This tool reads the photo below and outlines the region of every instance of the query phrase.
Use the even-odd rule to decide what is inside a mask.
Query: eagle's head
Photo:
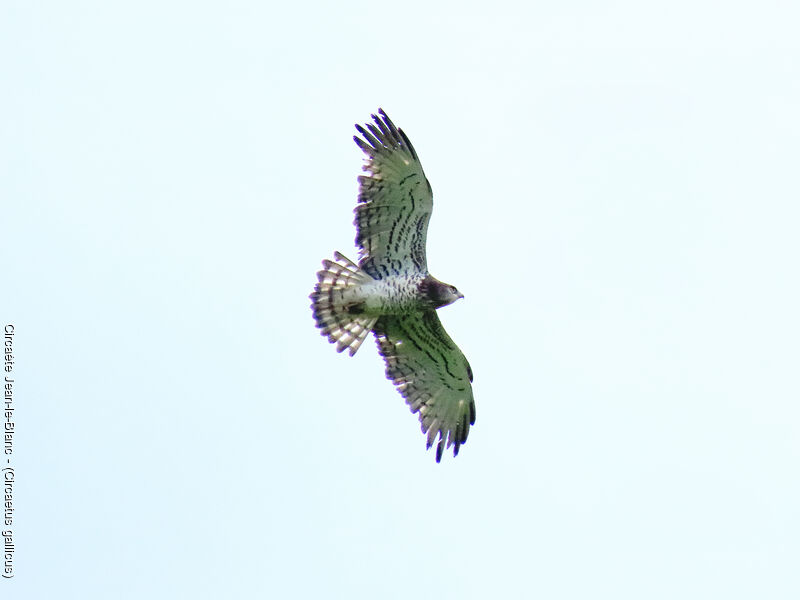
[[[444,283],[429,275],[420,285],[420,291],[423,297],[434,308],[439,308],[451,304],[457,300],[464,297],[455,286]]]

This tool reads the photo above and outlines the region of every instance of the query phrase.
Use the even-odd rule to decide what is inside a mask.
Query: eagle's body
[[[450,286],[439,282],[429,275],[417,274],[407,274],[388,277],[371,281],[360,286],[354,299],[358,303],[357,297],[363,298],[363,305],[358,312],[372,316],[395,315],[406,315],[429,309],[435,309],[450,303],[461,296],[456,293],[456,297],[450,301],[442,302],[451,298]]]
[[[428,273],[425,249],[427,228],[432,208],[432,192],[415,152],[408,139],[381,110],[366,127],[355,126],[364,139],[353,137],[368,158],[364,168],[368,175],[359,177],[360,190],[355,221],[357,231],[356,244],[361,248],[357,265],[336,251],[333,262],[325,259],[314,291],[311,295],[313,312],[317,325],[341,353],[346,347],[353,356],[369,332],[373,332],[386,363],[386,372],[414,413],[418,412],[429,448],[439,436],[435,460],[440,461],[444,447],[454,446],[454,456],[466,441],[470,425],[475,422],[475,409],[471,385],[472,371],[466,359],[444,330],[436,314],[437,309],[463,297],[457,289],[434,278]]]
[[[400,275],[374,280],[364,285],[361,289],[365,298],[364,313],[375,316],[408,314],[417,311],[422,300],[420,293],[420,285],[424,278],[421,274],[411,274],[409,275]]]

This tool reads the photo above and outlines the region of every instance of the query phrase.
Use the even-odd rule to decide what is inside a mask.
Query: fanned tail
[[[318,281],[313,292],[310,296],[313,315],[318,327],[331,343],[336,343],[337,353],[349,348],[350,357],[354,355],[376,322],[377,318],[359,315],[359,304],[363,303],[359,298],[357,293],[360,286],[373,281],[372,277],[362,270],[357,265],[337,251],[334,255],[334,261],[323,260],[323,269],[317,273]]]

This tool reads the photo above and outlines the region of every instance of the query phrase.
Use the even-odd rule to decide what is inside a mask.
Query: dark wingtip
[[[409,151],[414,159],[418,161],[418,156],[414,148],[409,139],[403,131],[402,129],[397,129],[398,132],[406,146]]]

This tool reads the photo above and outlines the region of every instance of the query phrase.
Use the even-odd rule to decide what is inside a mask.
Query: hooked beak
[[[464,295],[460,292],[458,292],[458,297],[459,299],[463,299],[464,297]]]

